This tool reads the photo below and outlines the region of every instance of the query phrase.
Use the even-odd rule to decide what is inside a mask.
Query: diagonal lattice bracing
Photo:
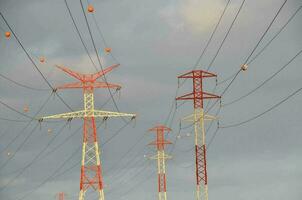
[[[66,84],[62,86],[57,87],[57,89],[65,89],[82,88],[83,92],[84,109],[79,111],[65,113],[43,117],[38,120],[42,121],[48,119],[66,119],[70,120],[76,118],[81,118],[84,122],[83,131],[82,154],[81,164],[80,181],[80,187],[79,200],[85,200],[86,192],[90,190],[98,193],[98,200],[104,200],[104,185],[103,181],[100,155],[95,118],[125,117],[129,117],[133,118],[137,115],[133,114],[124,113],[105,111],[99,110],[95,110],[94,105],[94,88],[113,88],[120,89],[119,85],[107,83],[99,82],[96,81],[98,78],[109,72],[113,69],[119,65],[114,65],[109,67],[102,71],[98,72],[94,74],[82,74],[71,70],[65,67],[58,66],[58,68],[67,73],[71,76],[79,80],[79,82],[72,83]]]

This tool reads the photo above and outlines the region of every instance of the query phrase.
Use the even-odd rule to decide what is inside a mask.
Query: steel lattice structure
[[[156,133],[156,141],[151,142],[149,145],[155,145],[157,149],[157,155],[152,156],[151,159],[157,160],[158,174],[158,199],[161,200],[167,200],[167,193],[166,174],[166,159],[170,159],[172,157],[165,153],[165,145],[172,144],[170,141],[165,140],[164,136],[165,132],[169,132],[172,130],[171,129],[167,127],[162,125],[158,125],[148,130]]]
[[[96,80],[103,76],[107,73],[111,71],[119,65],[114,65],[109,67],[94,74],[82,74],[71,70],[65,67],[57,66],[57,67],[71,76],[79,80],[79,82],[70,83],[57,87],[57,89],[83,89],[84,108],[83,110],[72,112],[54,115],[43,117],[38,120],[42,121],[48,119],[56,119],[61,118],[71,120],[75,118],[79,118],[83,119],[84,123],[83,130],[83,136],[82,157],[81,166],[80,187],[79,200],[85,200],[85,194],[88,189],[93,189],[94,191],[98,191],[98,200],[104,200],[104,186],[102,174],[102,170],[100,158],[100,152],[98,143],[96,125],[95,118],[101,118],[106,119],[112,117],[128,117],[135,118],[136,114],[131,114],[105,111],[101,110],[95,110],[94,105],[94,89],[99,88],[111,88],[120,89],[121,86],[105,82],[100,82]]]
[[[60,200],[65,200],[65,193],[63,192],[59,192],[57,195],[57,199]]]
[[[195,162],[196,184],[196,199],[199,200],[203,199],[208,200],[208,182],[207,167],[206,148],[205,125],[205,121],[214,120],[216,119],[216,117],[205,114],[204,109],[204,100],[209,99],[216,99],[221,97],[210,93],[208,93],[203,91],[203,78],[218,77],[215,74],[201,70],[194,70],[189,72],[182,75],[178,76],[178,79],[192,79],[193,83],[193,92],[176,98],[176,100],[193,100],[194,104],[194,113],[184,118],[185,121],[189,121],[194,123],[195,141]]]

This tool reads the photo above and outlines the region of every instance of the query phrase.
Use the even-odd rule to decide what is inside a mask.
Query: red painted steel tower
[[[65,200],[65,193],[63,192],[61,192],[57,194],[57,196],[58,200]]]
[[[203,91],[203,78],[218,77],[215,74],[201,70],[194,70],[177,77],[180,79],[193,79],[193,92],[176,98],[176,100],[193,100],[194,104],[194,113],[184,118],[184,120],[194,122],[195,142],[195,162],[196,184],[196,199],[200,200],[203,195],[203,200],[208,200],[208,183],[207,168],[206,149],[205,126],[205,121],[217,119],[215,117],[205,114],[204,109],[204,100],[209,99],[215,99],[220,98],[219,96],[212,94]],[[203,192],[202,190],[201,185],[203,185]]]
[[[120,89],[121,86],[105,82],[100,82],[96,80],[103,76],[107,73],[111,71],[119,65],[114,65],[103,70],[93,74],[82,74],[71,70],[65,67],[57,66],[60,69],[78,80],[78,82],[71,83],[60,86],[56,89],[83,89],[84,108],[83,110],[49,116],[40,118],[41,121],[45,119],[56,119],[61,118],[70,120],[76,118],[83,119],[84,123],[83,128],[83,135],[82,158],[81,166],[80,187],[79,200],[84,200],[86,192],[90,189],[98,192],[98,200],[104,200],[104,184],[102,175],[102,171],[100,157],[100,153],[97,134],[96,123],[95,118],[101,118],[106,119],[112,117],[131,117],[133,118],[137,115],[124,113],[96,110],[94,108],[94,89],[99,88],[113,88]]]
[[[162,125],[158,125],[148,130],[156,133],[156,141],[151,142],[149,145],[155,145],[157,149],[157,155],[151,157],[151,159],[157,160],[158,174],[158,199],[161,200],[167,200],[167,196],[166,191],[167,193],[166,174],[166,167],[165,160],[170,158],[172,157],[166,154],[165,153],[165,145],[172,144],[170,141],[165,140],[164,134],[171,131],[171,129],[167,127]]]

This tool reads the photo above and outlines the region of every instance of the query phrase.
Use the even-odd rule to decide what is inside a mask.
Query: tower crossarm
[[[95,110],[94,113],[94,117],[130,117],[135,118],[136,116],[136,114],[123,113],[119,112],[104,111],[100,110]]]
[[[208,121],[217,120],[218,118],[218,117],[206,114],[203,113],[203,112],[200,112],[196,113],[196,115],[194,113],[184,117],[184,118],[181,119],[181,121],[191,122],[195,122],[195,115],[197,118],[198,119],[202,119],[203,117],[204,121]],[[198,121],[200,120],[196,120]]]
[[[161,141],[154,141],[148,144],[151,145],[155,145],[153,146],[162,145],[172,144],[172,142],[165,140]]]
[[[153,156],[151,156],[148,158],[152,160],[165,159],[165,160],[168,159],[172,159],[172,156],[171,156],[167,154],[163,154],[165,155],[160,154],[160,156],[157,154]]]
[[[86,110],[80,110],[82,111],[78,111],[72,112],[59,114],[42,117],[38,119],[38,120],[42,121],[48,119],[67,119],[82,118],[93,117],[97,118],[122,117],[130,117],[135,118],[136,116],[136,114],[130,114],[126,113],[114,112],[98,110],[92,110],[94,111]]]
[[[192,93],[186,94],[176,98],[176,100],[192,100],[197,99],[201,100],[206,99],[214,99],[221,98],[220,96],[213,94],[205,92],[196,92],[195,94],[196,94],[198,95],[194,95],[194,93],[193,91]]]
[[[85,111],[83,110],[79,111],[65,113],[52,115],[39,118],[37,119],[40,121],[42,121],[48,119],[68,119],[79,118],[83,118],[85,115]]]
[[[90,82],[83,84],[83,82],[77,82],[64,84],[56,87],[56,89],[77,89],[98,88],[107,88],[120,89],[121,87],[120,85],[116,84],[94,81],[96,82]]]
[[[217,77],[217,75],[216,74],[201,70],[194,70],[189,72],[188,72],[177,77],[180,79],[193,78],[204,78]]]
[[[81,82],[90,81],[94,81],[102,76],[103,76],[108,73],[114,69],[119,66],[119,64],[115,64],[111,66],[110,66],[105,69],[93,74],[82,74],[78,72],[72,70],[66,67],[58,65],[56,65],[56,67],[73,77],[77,79],[83,81]]]

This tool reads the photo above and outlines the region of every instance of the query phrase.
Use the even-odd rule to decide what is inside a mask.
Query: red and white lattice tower
[[[105,119],[113,117],[129,117],[133,118],[137,115],[133,114],[122,113],[99,110],[94,110],[94,89],[99,88],[111,88],[120,89],[121,86],[114,84],[103,82],[97,81],[97,79],[103,76],[107,73],[111,71],[119,65],[114,65],[105,69],[93,74],[82,74],[71,70],[65,67],[57,66],[57,67],[71,76],[78,80],[78,82],[70,83],[58,87],[55,89],[82,89],[83,92],[84,108],[83,110],[49,116],[40,118],[39,120],[42,121],[46,119],[57,119],[61,118],[71,120],[75,118],[83,119],[84,123],[83,128],[83,134],[82,157],[81,166],[80,187],[79,200],[84,200],[86,193],[89,189],[98,192],[98,200],[104,200],[104,184],[102,174],[102,170],[100,158],[100,153],[97,134],[96,123],[95,118],[101,118]]]
[[[209,99],[216,99],[221,97],[204,91],[203,90],[203,78],[218,77],[215,74],[201,70],[194,70],[189,72],[178,77],[178,79],[192,79],[193,83],[193,92],[176,98],[176,100],[193,100],[194,104],[194,113],[184,118],[185,121],[190,121],[194,123],[195,141],[195,162],[196,184],[196,199],[199,200],[203,199],[208,200],[208,182],[207,169],[206,148],[205,125],[205,121],[211,120],[215,120],[216,118],[212,116],[205,114],[204,109],[204,100]]]
[[[57,199],[60,200],[65,200],[65,196],[66,196],[64,192],[59,192],[57,195]]]
[[[171,129],[167,127],[162,125],[158,125],[148,130],[156,133],[156,141],[151,142],[149,145],[155,145],[157,149],[157,155],[151,157],[151,159],[153,159],[157,160],[158,174],[158,200],[167,200],[167,196],[166,171],[166,166],[165,161],[170,158],[172,157],[165,153],[165,146],[169,144],[173,144],[169,141],[165,140],[165,135],[164,137],[165,132],[169,132],[172,130]]]

